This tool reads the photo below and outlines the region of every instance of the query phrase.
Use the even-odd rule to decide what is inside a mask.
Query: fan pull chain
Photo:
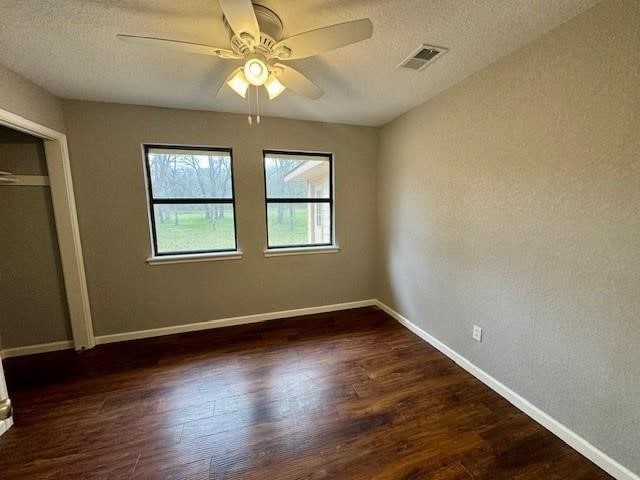
[[[251,107],[250,94],[251,90],[250,87],[247,91],[247,98],[249,110],[248,121],[249,125],[252,125]]]
[[[256,123],[259,124],[261,123],[260,109],[259,98],[259,93],[258,86],[255,86],[256,110]],[[248,123],[250,125],[254,124],[253,123],[251,104],[251,97],[250,93],[252,88],[247,89],[247,99],[249,108]]]
[[[260,119],[259,93],[257,85],[255,88],[256,92],[256,118],[257,124],[260,124],[261,118]]]

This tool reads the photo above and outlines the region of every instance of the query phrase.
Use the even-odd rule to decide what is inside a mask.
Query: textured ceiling
[[[320,100],[312,101],[288,92],[271,102],[262,97],[261,111],[265,115],[367,125],[381,125],[595,4],[598,0],[259,0],[262,4],[276,11],[284,22],[285,36],[331,24],[369,16],[374,24],[374,36],[367,41],[315,57],[290,63],[315,81],[327,93]],[[226,47],[228,43],[217,0],[0,0],[0,62],[60,97],[89,100],[245,113],[248,104],[236,95],[222,100],[214,99],[217,88],[235,63],[215,58],[126,44],[116,39],[116,33],[162,37]],[[422,42],[450,48],[448,53],[424,71],[396,70],[396,66]]]

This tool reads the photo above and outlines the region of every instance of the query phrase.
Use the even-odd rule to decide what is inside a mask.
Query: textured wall
[[[606,1],[390,123],[382,130],[378,172],[380,261],[378,295],[383,301],[635,472],[640,472],[640,347],[640,27],[640,1]],[[471,337],[473,323],[485,327],[483,343],[474,342]]]
[[[3,348],[8,348],[71,339],[70,326],[49,188],[36,186],[8,187],[0,187],[0,269],[0,332]],[[16,174],[33,175],[47,175],[43,144],[41,140],[0,126],[0,170],[9,170]]]
[[[65,131],[62,101],[28,80],[0,64],[0,108],[19,115],[30,120],[61,132]]]
[[[226,317],[337,303],[371,298],[374,292],[375,206],[375,173],[379,130],[371,128],[264,118],[262,124],[249,127],[245,115],[238,115],[84,102],[69,101],[64,103],[71,159],[95,334],[101,335],[204,321]],[[141,149],[142,142],[227,146],[233,147],[237,216],[238,245],[245,253],[244,259],[173,265],[149,266],[144,262],[151,252]],[[337,240],[342,250],[336,254],[312,255],[264,258],[265,222],[262,148],[327,151],[335,153]]]

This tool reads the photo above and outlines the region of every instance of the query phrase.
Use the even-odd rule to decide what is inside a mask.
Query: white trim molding
[[[225,318],[195,323],[113,334],[94,337],[96,345],[126,341],[160,336],[219,328],[230,326],[249,324],[313,314],[325,313],[377,305],[376,299],[368,299],[359,301],[273,312]],[[8,358],[75,348],[71,340],[9,348],[0,351],[0,358]]]
[[[372,299],[358,301],[289,310],[280,311],[219,319],[195,323],[128,332],[99,336],[96,337],[96,344],[102,344],[132,340],[182,333],[219,328],[230,326],[249,324],[313,314],[323,313],[364,307],[376,305],[376,300]]]
[[[0,351],[0,358],[8,358],[29,355],[49,352],[75,348],[74,347],[74,342],[70,340],[63,341],[59,341],[25,346],[18,347],[6,348]]]
[[[337,245],[330,245],[328,246],[316,246],[304,247],[282,248],[277,248],[265,249],[263,253],[265,257],[275,257],[297,255],[320,254],[335,253],[339,253],[340,249]]]
[[[95,345],[80,236],[66,135],[0,108],[0,124],[35,136],[43,139],[55,222],[71,326],[75,348],[79,350],[91,348]]]
[[[242,259],[243,255],[243,251],[230,251],[228,252],[213,252],[201,254],[191,254],[169,255],[152,256],[145,261],[149,264],[153,266],[160,265],[204,262],[226,260],[233,260]]]
[[[368,299],[359,301],[250,315],[225,318],[195,323],[99,336],[95,337],[96,344],[103,344],[218,328],[255,323],[321,313],[373,306],[377,306],[419,337],[437,349],[483,383],[506,399],[516,407],[556,435],[566,443],[614,477],[619,480],[640,480],[639,476],[613,459],[573,431],[540,409],[437,339],[379,300]],[[36,345],[5,349],[1,353],[2,358],[19,356],[73,348],[74,344],[70,340]]]
[[[434,347],[472,375],[499,394],[524,413],[553,433],[570,446],[618,480],[640,480],[640,476],[636,474],[613,459],[573,431],[540,409],[449,347],[379,300],[376,300],[376,305],[381,309],[419,337]]]
[[[61,134],[53,140],[44,142],[54,215],[69,311],[70,320],[75,348],[81,350],[94,347],[95,345],[82,248],[80,236],[67,142],[65,134]]]

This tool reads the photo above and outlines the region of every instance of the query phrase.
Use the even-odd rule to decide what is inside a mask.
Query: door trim
[[[78,222],[66,135],[8,111],[0,109],[0,124],[10,128],[24,132],[43,139],[50,184],[51,195],[69,313],[74,346],[77,351],[95,347],[95,342]]]

